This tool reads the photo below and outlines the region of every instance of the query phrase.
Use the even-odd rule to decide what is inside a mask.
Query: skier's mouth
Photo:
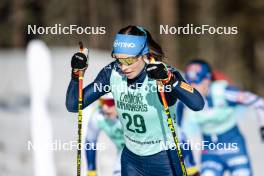
[[[133,72],[124,72],[125,75],[128,75],[132,73]]]

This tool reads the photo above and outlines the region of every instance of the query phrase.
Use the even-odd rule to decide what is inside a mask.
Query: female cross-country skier
[[[114,98],[118,116],[121,122],[124,134],[125,146],[122,152],[121,161],[121,176],[179,176],[183,175],[175,148],[173,137],[167,123],[165,112],[160,95],[157,89],[156,80],[162,81],[165,87],[165,96],[169,106],[172,117],[175,117],[175,108],[176,100],[178,99],[191,109],[195,111],[201,110],[204,106],[204,102],[202,97],[197,90],[193,88],[185,82],[177,70],[167,66],[161,61],[164,56],[162,49],[152,38],[149,32],[141,27],[133,26],[129,26],[121,29],[115,37],[112,54],[114,61],[102,69],[94,81],[83,89],[83,98],[84,102],[83,107],[87,106],[106,93],[109,86]],[[67,90],[66,105],[69,112],[77,112],[78,108],[78,70],[85,70],[87,67],[87,57],[81,53],[76,53],[72,58],[71,64],[72,68],[72,79]],[[149,63],[150,57],[154,57],[159,62]],[[99,89],[102,87],[107,87],[107,89]]]
[[[203,110],[195,113],[190,111],[182,104],[177,107],[178,115],[187,118],[191,121],[197,123],[203,135],[204,150],[202,150],[201,164],[201,174],[205,176],[223,176],[225,171],[229,171],[232,176],[251,176],[253,175],[245,142],[243,135],[241,134],[237,125],[237,117],[236,108],[238,105],[242,105],[255,108],[258,116],[260,117],[261,131],[262,140],[264,137],[264,100],[260,97],[253,94],[253,93],[242,91],[235,87],[228,84],[227,81],[212,81],[212,73],[211,68],[207,62],[197,59],[188,63],[185,70],[185,74],[187,81],[201,93],[205,100],[205,106]]]
[[[188,174],[188,176],[198,176],[200,173],[194,157],[192,151],[192,146],[183,130],[181,130],[180,133],[179,137],[181,141],[181,144],[184,144],[184,147],[182,147],[183,154],[187,172]],[[181,102],[177,102],[176,109],[177,123],[180,129],[182,129],[184,128],[183,121],[183,114],[182,116],[184,106]],[[218,70],[213,70],[212,75],[212,79],[213,81],[218,80],[224,80],[231,84],[234,82],[227,76]],[[190,128],[192,128],[191,125]]]
[[[105,133],[111,140],[115,144],[117,151],[117,157],[114,165],[113,176],[121,176],[121,152],[124,146],[124,141],[122,127],[120,122],[117,117],[117,112],[114,104],[114,100],[112,94],[108,93],[99,99],[99,106],[95,107],[90,115],[88,123],[87,133],[85,143],[86,141],[86,145],[93,146],[85,148],[88,169],[87,176],[96,176],[97,171],[96,162],[96,149],[97,139],[99,135],[100,131],[104,131]]]

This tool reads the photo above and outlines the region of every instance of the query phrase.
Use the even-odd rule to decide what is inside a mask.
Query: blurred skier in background
[[[99,105],[93,111],[89,120],[88,125],[87,133],[85,142],[87,146],[92,146],[85,148],[86,152],[86,156],[88,167],[87,176],[97,176],[96,159],[96,145],[99,134],[102,130],[108,136],[115,145],[117,150],[117,156],[115,160],[115,164],[113,172],[113,176],[121,176],[121,152],[124,146],[124,141],[122,127],[120,122],[118,119],[113,97],[110,92],[99,99]]]
[[[241,105],[254,108],[255,109],[260,121],[260,132],[263,141],[264,139],[264,99],[250,92],[242,91],[235,87],[229,85],[227,81],[223,80],[216,81],[212,81],[212,73],[210,65],[202,60],[198,59],[190,62],[186,65],[185,74],[187,81],[200,92],[206,102],[205,107],[202,111],[194,113],[187,108],[182,104],[179,104],[177,110],[178,115],[188,118],[199,126],[203,136],[203,144],[208,144],[203,146],[201,161],[202,162],[201,169],[201,174],[207,176],[223,176],[225,171],[229,171],[232,176],[249,176],[253,175],[250,160],[244,138],[239,129],[237,123],[237,119],[235,111],[237,106]]]

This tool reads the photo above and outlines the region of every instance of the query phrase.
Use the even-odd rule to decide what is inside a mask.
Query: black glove
[[[170,85],[174,84],[177,80],[174,75],[170,72],[165,64],[161,62],[155,62],[157,63],[153,63],[147,64],[146,69],[147,74],[149,78],[154,79],[160,81],[165,85],[170,84]]]
[[[157,62],[155,63],[151,63],[147,64],[146,69],[147,75],[148,73],[149,78],[157,80],[164,80],[168,79],[168,70],[165,64],[161,62]]]
[[[263,143],[264,141],[264,127],[263,125],[260,129],[261,136]]]
[[[80,52],[75,53],[72,57],[71,61],[72,73],[72,79],[77,80],[78,80],[79,72],[80,71],[84,71],[84,73],[88,66],[88,59],[86,55]]]

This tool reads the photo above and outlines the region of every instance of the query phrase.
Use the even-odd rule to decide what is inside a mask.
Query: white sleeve
[[[257,95],[247,91],[243,92],[244,91],[227,91],[226,94],[226,99],[229,101],[234,102],[238,104],[241,104],[246,106],[251,107],[255,109],[261,126],[264,126],[264,99],[261,97],[257,96]]]

